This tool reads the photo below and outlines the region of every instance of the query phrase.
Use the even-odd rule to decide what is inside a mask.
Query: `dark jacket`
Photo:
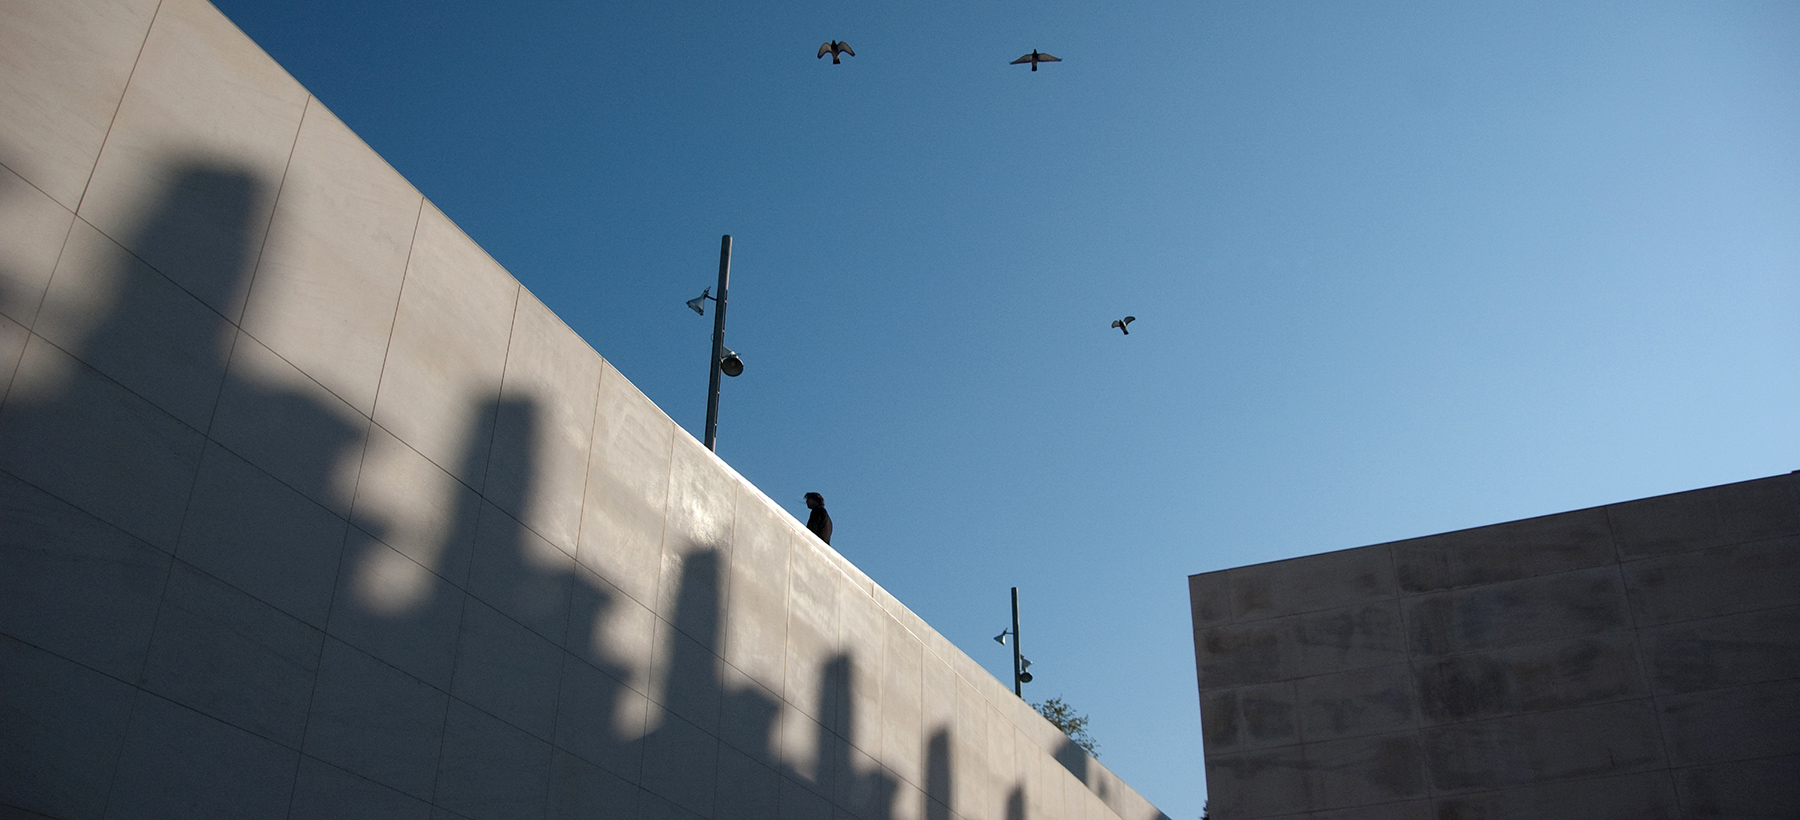
[[[823,507],[811,509],[806,527],[825,543],[829,545],[831,541],[832,529],[832,522],[830,516]]]

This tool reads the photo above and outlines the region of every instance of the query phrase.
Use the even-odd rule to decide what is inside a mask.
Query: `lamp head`
[[[706,288],[700,296],[687,301],[686,305],[698,314],[704,316],[704,303],[706,299],[710,298],[710,288]]]
[[[1034,677],[1028,672],[1021,672],[1018,676],[1019,683],[1031,683]]]
[[[1003,630],[1003,632],[993,638],[995,641],[1003,646],[1007,645],[1007,639],[1010,633],[1010,630]]]
[[[744,364],[738,354],[728,348],[724,348],[720,364],[721,372],[730,377],[736,377],[744,371]]]
[[[1033,664],[1030,660],[1021,656],[1020,659],[1020,665],[1021,671],[1028,669]]]

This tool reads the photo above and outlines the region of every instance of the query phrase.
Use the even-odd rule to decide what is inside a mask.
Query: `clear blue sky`
[[[1034,700],[1059,694],[1090,715],[1104,761],[1176,820],[1197,819],[1205,791],[1185,575],[1798,470],[1800,466],[1800,6],[1790,2],[1619,3],[916,2],[596,3],[571,0],[216,0],[230,16],[676,420],[700,433],[710,325],[681,304],[714,281],[719,234],[737,237],[728,341],[749,365],[724,391],[719,455],[798,514],[804,490],[826,495],[842,552],[999,676],[1010,658],[989,639],[1007,623],[1007,587],[1021,586]],[[1007,62],[1034,47],[1064,58],[1035,73]],[[837,67],[812,55],[833,37],[857,49]],[[1106,326],[1125,313],[1139,317],[1128,338]]]

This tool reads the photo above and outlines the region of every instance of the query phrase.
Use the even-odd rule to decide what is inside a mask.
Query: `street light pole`
[[[704,446],[710,451],[715,450],[719,402],[721,389],[721,366],[725,348],[723,343],[732,240],[731,235],[723,235],[721,241],[718,283],[715,297],[716,309],[711,356],[708,401],[704,434]]]
[[[1022,698],[1021,663],[1022,654],[1019,627],[1018,591],[1015,586],[1011,590],[1012,614],[1013,670],[1014,687],[1015,695]]]

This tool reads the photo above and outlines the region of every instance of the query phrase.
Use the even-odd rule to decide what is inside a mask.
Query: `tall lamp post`
[[[1013,651],[1013,674],[1015,695],[1022,698],[1022,684],[1031,682],[1034,678],[1027,670],[1032,663],[1022,655],[1022,648],[1019,638],[1019,623],[1018,590],[1015,586],[1011,590],[1012,618],[1011,630],[1005,630],[995,637],[996,642],[1006,646],[1010,634]]]
[[[732,235],[723,235],[721,239],[719,270],[716,296],[704,289],[702,295],[686,302],[687,306],[703,316],[705,300],[712,299],[716,305],[709,377],[708,399],[704,435],[704,446],[710,451],[715,449],[719,401],[721,390],[721,374],[736,378],[743,370],[743,364],[739,356],[724,345],[724,329],[727,303]]]

